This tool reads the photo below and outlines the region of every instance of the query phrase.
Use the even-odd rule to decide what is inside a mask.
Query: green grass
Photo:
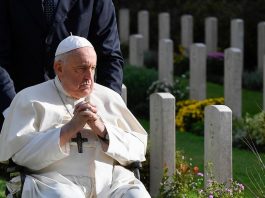
[[[0,198],[4,198],[6,196],[4,195],[5,189],[5,182],[1,180],[0,181]]]
[[[243,116],[247,113],[253,115],[260,112],[262,109],[262,92],[260,92],[248,90],[243,89],[242,94],[242,112]],[[224,89],[222,85],[211,83],[207,83],[207,98],[218,97],[224,97]]]

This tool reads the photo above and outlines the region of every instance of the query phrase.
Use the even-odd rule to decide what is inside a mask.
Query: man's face
[[[63,87],[68,94],[73,97],[78,99],[87,96],[92,92],[94,83],[94,78],[97,59],[96,52],[95,54],[94,48],[88,47],[84,47],[72,51],[64,55],[63,60],[56,61],[54,65],[54,69],[60,80]]]

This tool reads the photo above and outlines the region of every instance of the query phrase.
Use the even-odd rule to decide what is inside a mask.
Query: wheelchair
[[[4,163],[0,162],[0,179],[1,179],[7,182],[5,192],[5,194],[8,198],[8,196],[11,192],[13,198],[21,198],[21,194],[23,190],[23,186],[26,176],[30,174],[30,170],[22,166],[20,166],[16,164],[11,159],[6,163]],[[140,170],[142,167],[142,165],[140,161],[135,161],[125,167],[133,172],[136,178],[140,180]],[[12,188],[8,182],[15,178],[19,178],[20,179],[19,184],[20,182],[20,190],[16,192],[13,191]],[[16,177],[19,176],[21,177]]]

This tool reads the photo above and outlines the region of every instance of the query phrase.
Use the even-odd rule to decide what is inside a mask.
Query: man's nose
[[[92,79],[93,77],[93,72],[91,70],[87,69],[84,74],[85,78]]]

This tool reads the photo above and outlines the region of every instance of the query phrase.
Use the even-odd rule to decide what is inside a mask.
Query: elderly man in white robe
[[[96,53],[91,43],[84,38],[71,35],[62,41],[56,50],[54,68],[56,75],[55,79],[25,89],[17,94],[11,104],[0,135],[0,161],[5,161],[11,158],[17,164],[25,167],[31,171],[26,177],[23,188],[22,197],[27,198],[47,197],[52,198],[85,198],[89,197],[116,198],[136,197],[141,198],[150,197],[143,184],[135,177],[133,173],[123,167],[134,161],[144,161],[147,141],[147,133],[128,109],[120,96],[115,92],[94,82],[97,58]]]

